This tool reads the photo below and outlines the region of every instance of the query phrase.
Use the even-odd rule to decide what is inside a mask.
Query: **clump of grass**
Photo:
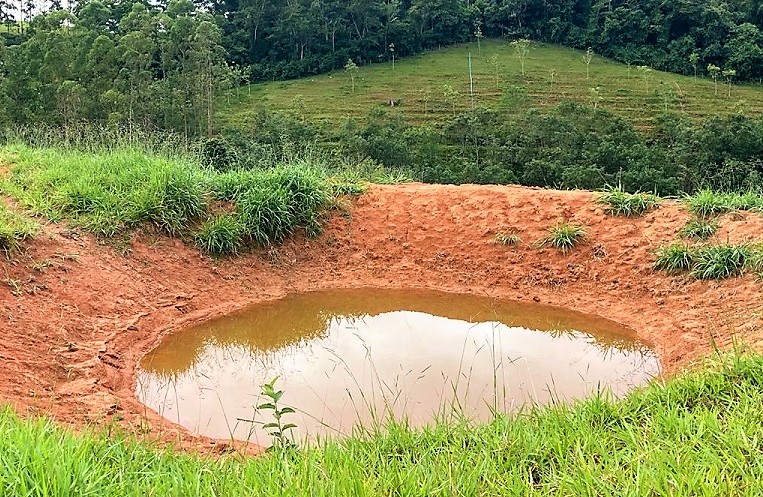
[[[8,208],[0,201],[0,249],[8,255],[17,250],[22,242],[34,235],[37,229],[37,225]]]
[[[216,217],[203,223],[200,229],[195,235],[195,242],[197,247],[204,252],[216,256],[228,255],[237,253],[241,240],[241,227],[235,215],[227,213]]]
[[[627,193],[620,187],[608,187],[599,196],[596,200],[597,203],[603,204],[607,204],[606,212],[612,215],[629,217],[640,216],[649,211],[659,206],[659,199],[656,195],[642,192],[638,192],[634,194]]]
[[[704,189],[692,195],[686,197],[686,201],[689,207],[690,212],[700,218],[707,218],[719,215],[734,209],[735,207],[729,195],[723,193],[715,192],[709,189]]]
[[[65,218],[97,234],[110,237],[121,231],[146,223],[151,224],[171,235],[178,235],[185,231],[206,209],[203,172],[193,162],[148,155],[137,150],[123,149],[94,153],[49,148],[37,149],[24,146],[9,147],[14,165],[2,188],[17,198],[23,206],[54,220]]]
[[[710,220],[701,217],[697,217],[688,221],[681,231],[681,237],[700,240],[706,240],[714,235],[720,227],[716,220]]]
[[[724,244],[711,246],[702,247],[697,250],[693,258],[693,263],[691,271],[692,275],[698,279],[724,279],[733,276],[740,275],[747,266],[752,255],[752,251],[748,245],[739,245]]]
[[[576,246],[588,240],[588,232],[586,227],[581,225],[572,223],[568,220],[564,219],[559,221],[554,225],[547,229],[548,234],[537,242],[538,247],[552,246],[564,254],[566,254]]]
[[[677,242],[670,245],[664,246],[657,250],[657,257],[653,265],[654,269],[666,271],[671,274],[676,274],[691,270],[694,264],[695,254],[693,250],[688,244],[681,242]]]
[[[495,234],[492,239],[493,243],[494,243],[506,246],[518,246],[521,241],[518,231],[515,229],[510,229],[506,230],[501,230],[496,233]]]

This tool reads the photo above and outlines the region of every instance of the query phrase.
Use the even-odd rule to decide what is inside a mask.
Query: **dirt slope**
[[[260,300],[276,298],[290,292],[337,287],[425,288],[536,301],[596,314],[630,326],[655,346],[667,372],[673,372],[712,350],[711,344],[728,345],[735,339],[754,346],[762,343],[760,294],[763,284],[748,276],[721,282],[697,282],[685,277],[670,277],[652,271],[653,248],[673,240],[689,216],[681,205],[669,202],[643,218],[629,219],[608,217],[590,192],[566,192],[507,186],[443,186],[412,184],[375,187],[354,202],[347,215],[336,214],[322,236],[312,242],[297,238],[279,248],[229,260],[215,261],[178,241],[155,235],[136,236],[126,254],[61,225],[50,225],[12,262],[1,260],[4,285],[0,286],[0,402],[10,402],[19,412],[46,414],[73,426],[113,420],[136,432],[197,447],[209,444],[147,410],[135,398],[134,368],[141,356],[172,331]],[[564,256],[551,249],[536,249],[531,245],[561,216],[589,226],[591,243]],[[719,240],[761,240],[763,216],[745,213],[723,218]],[[523,243],[516,249],[491,244],[491,236],[501,228],[518,228]]]

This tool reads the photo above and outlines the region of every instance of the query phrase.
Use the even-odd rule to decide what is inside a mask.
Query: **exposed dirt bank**
[[[134,431],[197,446],[209,444],[147,410],[135,397],[134,369],[140,357],[172,331],[261,300],[277,298],[291,292],[338,287],[425,288],[543,302],[595,314],[630,326],[654,345],[667,372],[673,372],[712,350],[712,341],[723,347],[735,339],[753,346],[763,343],[760,294],[763,284],[748,276],[720,282],[704,282],[652,272],[653,248],[673,240],[689,216],[680,204],[669,203],[639,219],[608,217],[589,192],[565,192],[517,187],[412,185],[376,186],[357,200],[347,216],[337,215],[317,241],[293,240],[277,249],[217,262],[178,241],[151,235],[137,236],[124,256],[116,248],[60,225],[49,225],[14,262],[1,261],[4,284],[0,286],[0,402],[10,402],[19,412],[47,414],[73,426],[113,420]],[[561,216],[590,226],[590,243],[564,256],[551,249],[536,249],[531,245]],[[760,240],[763,235],[763,216],[745,213],[724,218],[718,240]],[[518,228],[523,243],[516,249],[491,244],[491,237],[499,228]]]

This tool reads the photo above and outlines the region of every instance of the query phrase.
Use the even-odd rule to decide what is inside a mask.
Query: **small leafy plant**
[[[284,415],[295,413],[295,411],[292,407],[284,406],[278,406],[284,392],[281,390],[275,390],[275,384],[279,377],[277,375],[274,379],[262,386],[261,394],[270,400],[255,407],[255,412],[270,411],[274,421],[265,423],[263,427],[273,439],[273,446],[269,449],[280,450],[295,447],[293,439],[288,436],[289,432],[298,426],[292,423],[284,423],[282,419]]]
[[[656,195],[642,192],[631,194],[626,192],[620,187],[608,187],[601,193],[596,202],[602,204],[607,204],[606,212],[611,215],[631,217],[640,216],[649,211],[659,206],[659,199]]]
[[[719,225],[717,221],[699,217],[690,220],[681,230],[681,237],[700,240],[706,240],[711,237],[717,232]]]
[[[540,247],[550,246],[555,248],[565,254],[566,254],[573,248],[579,244],[587,240],[588,236],[587,227],[572,223],[568,220],[564,219],[559,221],[553,226],[547,229],[548,235],[540,239],[537,244]]]

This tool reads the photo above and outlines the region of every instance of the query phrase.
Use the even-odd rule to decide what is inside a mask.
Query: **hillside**
[[[343,71],[291,81],[279,81],[242,87],[232,91],[221,102],[220,119],[222,127],[243,127],[260,106],[295,113],[308,120],[339,125],[349,117],[362,118],[375,108],[387,108],[403,114],[409,122],[435,124],[473,106],[469,93],[468,54],[472,55],[474,83],[474,105],[499,108],[508,113],[516,113],[527,108],[553,106],[565,100],[573,100],[607,108],[628,119],[639,128],[649,127],[656,116],[665,111],[681,112],[696,119],[742,111],[752,113],[763,111],[763,88],[759,85],[732,85],[731,90],[721,76],[716,87],[712,79],[696,78],[643,69],[614,62],[595,55],[587,68],[583,52],[552,45],[532,43],[526,56],[524,76],[514,47],[501,40],[485,40],[479,49],[476,43],[449,47],[396,61],[394,70],[391,63],[377,64],[357,68],[354,92],[350,72]],[[400,104],[391,109],[390,100]]]

